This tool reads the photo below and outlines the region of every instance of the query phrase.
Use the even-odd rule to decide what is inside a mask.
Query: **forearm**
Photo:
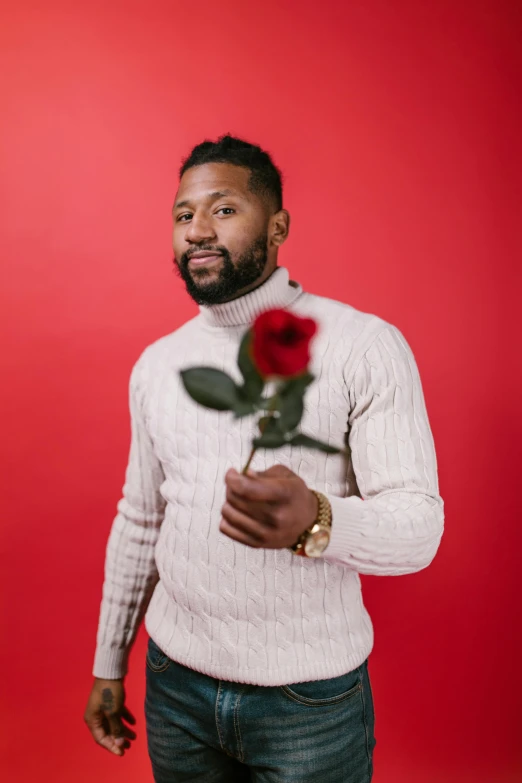
[[[129,387],[129,400],[131,420],[131,443],[124,487],[107,545],[103,591],[98,630],[94,669],[94,676],[107,679],[119,678],[126,673],[128,655],[158,578],[154,556],[155,546],[158,539],[166,505],[161,492],[161,486],[165,478],[161,464],[155,453],[153,444],[146,427],[143,406],[147,383],[146,351],[133,367]]]
[[[359,497],[341,498],[328,495],[332,508],[332,530],[330,542],[324,554],[325,559],[348,566],[362,574],[383,575],[399,575],[411,573],[421,570],[429,565],[437,552],[443,531],[444,511],[443,501],[438,494],[431,495],[403,488],[388,491],[365,501]]]
[[[363,574],[392,575],[412,573],[428,566],[435,555],[443,532],[444,504],[439,492],[436,454],[417,365],[411,349],[402,334],[396,327],[388,326],[371,344],[359,363],[350,388],[349,442],[353,469],[348,473],[356,479],[358,492],[348,497],[328,496],[332,506],[332,531],[330,543],[324,554],[325,559],[343,563]]]
[[[154,556],[155,545],[159,534],[159,528],[152,522],[137,521],[123,499],[119,505],[119,512],[114,521],[107,545],[104,582],[97,637],[97,642],[93,675],[106,679],[115,679],[126,675],[129,653],[158,579]]]

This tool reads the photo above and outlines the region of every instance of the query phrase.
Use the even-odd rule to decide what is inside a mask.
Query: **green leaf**
[[[270,397],[261,397],[259,401],[259,405],[260,409],[265,410],[274,410],[277,402],[278,402],[278,396],[275,394]]]
[[[264,416],[259,420],[258,424],[261,435],[274,433],[278,433],[282,434],[279,424],[279,419],[276,417],[270,415],[268,416]]]
[[[252,338],[251,330],[248,330],[243,337],[240,346],[238,357],[238,365],[244,380],[244,384],[241,390],[245,398],[253,402],[259,401],[265,382],[259,373],[251,357],[249,348]]]
[[[288,395],[293,395],[297,394],[304,395],[307,388],[314,380],[315,376],[307,371],[301,375],[289,379],[283,383],[279,391],[280,396],[285,397]]]
[[[234,418],[239,419],[252,414],[258,410],[254,403],[243,398],[241,394],[241,387],[238,391],[239,398],[234,405],[233,412],[234,410]]]
[[[304,403],[303,396],[298,393],[285,395],[282,399],[279,410],[280,414],[279,423],[280,429],[284,432],[288,432],[294,430],[298,425],[302,419],[304,408]]]
[[[287,443],[283,434],[277,431],[275,432],[264,432],[261,437],[253,440],[253,445],[256,449],[259,448],[273,449],[281,447]]]
[[[238,388],[232,378],[225,373],[217,369],[209,367],[199,367],[186,370],[180,372],[185,389],[196,402],[205,407],[217,410],[234,410],[239,398]]]
[[[294,430],[299,424],[302,418],[304,410],[304,395],[308,386],[312,383],[314,377],[311,373],[307,372],[297,377],[290,379],[283,384],[279,391],[280,402],[278,406],[280,413],[280,420],[279,425],[282,431],[287,432]]]
[[[331,445],[308,436],[302,433],[296,435],[289,441],[291,445],[307,447],[319,450],[323,452],[333,454],[340,453],[341,449],[335,447]]]

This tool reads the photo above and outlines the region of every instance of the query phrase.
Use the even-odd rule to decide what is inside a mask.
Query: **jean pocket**
[[[298,683],[282,686],[280,688],[286,697],[300,704],[313,707],[334,705],[352,698],[362,692],[362,666],[346,674],[329,679]]]
[[[169,667],[171,660],[157,645],[151,638],[149,638],[146,656],[146,665],[152,672],[157,673],[163,672]]]

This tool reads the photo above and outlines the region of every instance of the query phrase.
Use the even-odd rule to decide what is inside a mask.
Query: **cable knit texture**
[[[147,632],[169,657],[191,668],[220,679],[267,686],[334,677],[358,667],[373,649],[373,627],[362,600],[359,574],[396,575],[415,572],[428,566],[436,553],[443,530],[443,501],[439,494],[436,455],[417,366],[410,347],[399,329],[380,318],[336,301],[304,292],[282,266],[259,288],[233,302],[201,308],[199,314],[176,331],[157,340],[143,351],[130,373],[131,446],[123,493],[108,541],[94,672],[98,678],[119,678],[127,672],[129,651],[144,613]],[[350,457],[292,447],[257,452],[252,468],[263,471],[278,462],[291,468],[312,488],[326,493],[333,507],[332,540],[320,559],[296,557],[289,550],[253,549],[237,543],[218,531],[225,497],[224,475],[231,466],[240,469],[245,464],[256,429],[254,416],[235,421],[231,413],[212,411],[197,405],[184,390],[178,373],[189,366],[215,366],[240,380],[236,361],[240,339],[257,313],[271,307],[284,307],[317,320],[320,329],[312,344],[312,371],[317,378],[306,394],[302,431],[335,445],[349,444]]]

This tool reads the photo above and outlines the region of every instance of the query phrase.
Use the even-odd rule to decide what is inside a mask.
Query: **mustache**
[[[227,252],[226,248],[219,246],[201,245],[193,248],[189,248],[185,253],[190,257],[198,252],[205,252],[218,253],[222,254]]]
[[[180,262],[182,266],[186,266],[193,255],[199,252],[207,252],[224,256],[226,259],[230,255],[228,250],[223,246],[213,246],[205,244],[189,248],[181,255]]]

